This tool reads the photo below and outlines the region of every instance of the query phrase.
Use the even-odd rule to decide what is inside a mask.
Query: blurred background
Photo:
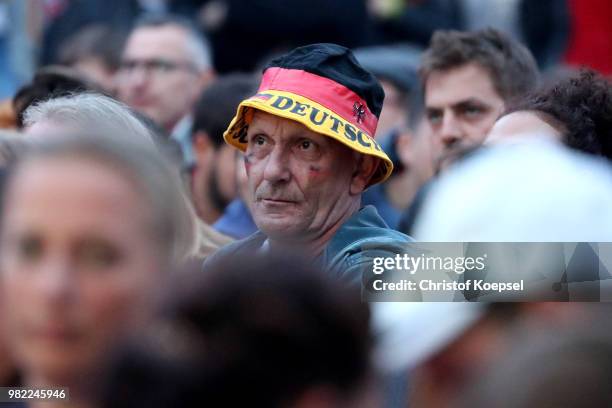
[[[101,46],[91,60],[78,62],[92,75],[99,70],[110,76],[117,63],[113,52],[119,55],[124,37],[136,17],[145,12],[170,12],[182,15],[196,23],[208,37],[212,46],[214,65],[217,72],[252,71],[268,57],[299,45],[317,42],[333,42],[353,48],[378,45],[403,44],[412,46],[415,50],[426,47],[434,29],[472,30],[489,26],[500,29],[518,39],[529,47],[543,70],[553,70],[563,66],[588,66],[605,74],[612,74],[612,28],[609,23],[612,17],[612,8],[607,0],[337,0],[333,1],[311,0],[94,0],[1,0],[0,5],[0,98],[10,98],[18,87],[30,80],[36,68],[44,65],[70,62],[69,54],[77,37],[97,38]]]
[[[101,397],[85,384],[82,391],[93,407],[177,406],[178,395],[184,395],[184,406],[375,407],[547,407],[612,406],[609,377],[612,369],[611,307],[606,304],[564,303],[470,304],[363,304],[357,294],[291,260],[234,263],[208,277],[200,275],[202,258],[234,239],[244,238],[257,230],[247,207],[243,158],[223,142],[223,134],[240,101],[255,93],[262,69],[270,59],[301,45],[329,41],[351,48],[359,62],[380,79],[386,95],[376,137],[395,164],[394,174],[382,185],[372,187],[363,195],[363,204],[373,204],[389,226],[425,241],[612,241],[612,180],[609,161],[612,150],[612,0],[0,0],[0,128],[19,130],[57,119],[27,108],[54,97],[74,111],[86,106],[99,113],[98,121],[86,123],[83,133],[118,116],[112,97],[130,106],[129,119],[139,121],[122,130],[151,136],[182,179],[194,210],[190,221],[201,240],[183,251],[199,262],[183,283],[149,276],[148,265],[124,270],[140,272],[119,297],[109,275],[88,273],[79,282],[62,282],[69,294],[80,293],[107,316],[106,327],[93,317],[86,326],[102,339],[91,346],[93,366],[123,328],[125,311],[143,307],[135,299],[154,297],[161,288],[167,292],[160,325],[137,334],[148,338],[124,348],[109,376],[111,391]],[[496,145],[469,162],[470,152],[454,152],[447,164],[433,163],[431,118],[427,115],[419,73],[421,58],[436,30],[477,30],[492,27],[526,46],[535,57],[543,85],[556,85],[567,93],[545,92],[514,110],[540,111],[556,117],[559,145],[535,143],[511,148]],[[52,368],[77,380],[83,377],[82,359],[53,337],[54,352],[29,359],[7,351],[25,345],[10,327],[8,347],[0,343],[0,385],[33,384],[21,371]],[[59,322],[67,309],[87,309],[76,302],[66,306],[59,285],[31,284],[29,274],[17,275],[2,290],[15,293],[0,309],[19,327],[21,309],[35,321],[53,304],[60,304]],[[8,167],[24,134],[15,132],[0,137],[0,168]],[[79,169],[39,170],[60,185]],[[181,18],[178,32],[153,19],[170,13]],[[90,96],[83,99],[60,99],[82,89],[106,94],[109,100]],[[160,186],[157,198],[141,197],[138,209],[166,199]],[[497,111],[478,135],[480,145],[499,116]],[[12,209],[27,201],[12,191]],[[198,32],[194,44],[183,21]],[[78,181],[87,188],[98,173]],[[134,24],[147,16],[153,18],[133,31]],[[47,191],[46,200],[56,199],[55,191]],[[182,190],[174,196],[180,208]],[[595,71],[580,76],[581,67]],[[31,211],[45,213],[46,206]]]

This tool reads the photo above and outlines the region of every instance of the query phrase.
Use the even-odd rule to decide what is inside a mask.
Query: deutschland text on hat
[[[378,143],[374,140],[374,136],[384,97],[384,92],[375,77],[360,66],[348,49],[334,44],[315,44],[298,48],[285,55],[274,60],[266,68],[257,94],[245,100],[239,105],[237,114],[224,135],[227,142],[244,151],[247,145],[246,134],[255,109],[298,122],[315,132],[331,137],[358,152],[374,156],[380,159],[378,168],[370,183],[374,184],[385,180],[392,172],[392,163]]]

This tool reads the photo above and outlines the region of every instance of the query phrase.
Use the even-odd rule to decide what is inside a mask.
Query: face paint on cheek
[[[315,165],[310,165],[309,168],[309,174],[310,178],[314,178],[319,179],[324,177],[329,174],[329,172],[324,170],[319,166]]]

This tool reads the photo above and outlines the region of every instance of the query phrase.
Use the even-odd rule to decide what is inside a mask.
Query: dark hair
[[[53,98],[71,95],[77,93],[92,91],[104,94],[102,90],[93,83],[82,76],[75,70],[71,68],[59,66],[48,66],[42,68],[37,71],[31,83],[25,85],[17,92],[13,98],[13,106],[16,112],[18,128],[23,128],[24,113],[28,107]]]
[[[107,25],[101,24],[94,24],[86,26],[62,43],[59,53],[59,60],[61,64],[71,66],[83,59],[90,58],[96,58],[100,60],[109,71],[115,71],[119,68],[121,57],[121,52],[125,39],[126,33],[118,31]]]
[[[529,94],[512,104],[505,114],[520,111],[532,111],[545,121],[558,130],[562,135],[564,143],[573,148],[589,153],[606,157],[612,160],[612,86],[609,81],[594,71],[585,69],[570,77],[562,79],[551,85]]]
[[[244,74],[230,74],[217,79],[204,90],[194,109],[194,116],[192,130],[192,137],[199,131],[203,131],[207,133],[216,149],[224,144],[223,134],[234,116],[241,101],[254,94],[257,87],[256,79],[250,75]]]
[[[531,90],[538,84],[538,70],[537,65],[530,51],[523,45],[504,34],[494,29],[489,28],[483,30],[468,32],[449,30],[440,30],[435,32],[428,48],[423,55],[420,70],[423,84],[425,84],[429,75],[435,71],[443,71],[458,67],[466,64],[475,63],[481,66],[490,73],[494,87],[504,101],[508,101]]]
[[[165,353],[147,353],[142,344],[121,357],[113,372],[110,390],[111,401],[106,406],[125,407],[136,401],[149,407],[190,406],[245,406],[280,407],[292,402],[311,387],[328,386],[344,395],[356,390],[368,373],[370,344],[368,306],[360,301],[359,294],[332,280],[298,258],[281,258],[251,255],[223,261],[202,273],[200,268],[175,289],[168,315],[173,326],[170,331],[175,337],[171,339]],[[152,405],[142,403],[141,397],[145,397]]]

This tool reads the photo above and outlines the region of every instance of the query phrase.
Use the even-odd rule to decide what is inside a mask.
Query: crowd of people
[[[70,400],[0,402],[8,407],[259,407],[574,407],[611,405],[612,395],[605,383],[612,368],[609,306],[570,301],[584,299],[568,290],[569,283],[609,280],[604,246],[594,256],[596,277],[574,272],[553,302],[491,303],[364,302],[375,259],[411,254],[417,242],[612,242],[612,46],[604,40],[594,43],[591,55],[582,50],[587,39],[605,37],[606,28],[586,30],[588,15],[609,15],[612,8],[593,0],[589,10],[579,1],[511,1],[441,0],[415,1],[94,1],[0,2],[0,74],[2,78],[0,109],[0,387],[67,388]],[[522,253],[538,271],[552,262],[535,244]],[[10,26],[9,15],[38,27],[37,37]],[[554,259],[566,273],[570,269],[562,253]],[[30,38],[19,51],[10,45],[18,38]],[[595,300],[612,300],[603,290]]]

